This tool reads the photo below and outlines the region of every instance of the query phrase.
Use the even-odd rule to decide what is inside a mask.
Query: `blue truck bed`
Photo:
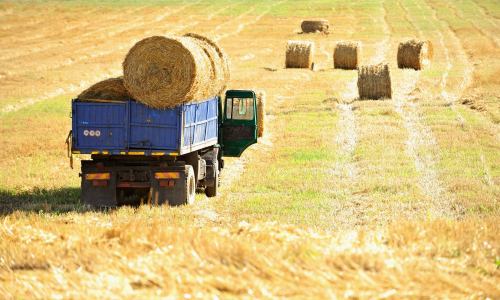
[[[109,103],[73,100],[72,106],[73,153],[90,154],[131,155],[144,155],[148,156],[161,155],[181,155],[210,146],[217,144],[218,140],[218,97],[213,97],[197,103],[185,103],[170,109],[158,109],[149,107],[139,102],[131,100],[121,102],[117,101]]]

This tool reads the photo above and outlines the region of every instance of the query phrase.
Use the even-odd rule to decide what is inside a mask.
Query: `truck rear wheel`
[[[194,203],[195,198],[196,186],[196,181],[195,179],[193,167],[189,165],[186,165],[185,169],[186,177],[186,187],[185,185],[186,191],[186,200],[185,204],[189,205]]]
[[[218,189],[219,183],[219,173],[218,166],[216,163],[214,166],[214,173],[215,171],[214,178],[214,185],[212,186],[207,186],[205,189],[205,193],[207,196],[208,197],[213,197],[217,196]]]

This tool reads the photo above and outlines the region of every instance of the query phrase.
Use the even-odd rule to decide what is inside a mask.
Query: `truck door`
[[[255,94],[253,91],[235,90],[228,90],[226,93],[224,109],[219,130],[219,142],[222,152],[222,156],[239,157],[246,148],[257,142],[257,119]],[[219,110],[222,112],[221,106]]]

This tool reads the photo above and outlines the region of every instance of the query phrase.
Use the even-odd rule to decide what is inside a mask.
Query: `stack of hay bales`
[[[334,63],[334,68],[343,69],[353,70],[358,68],[359,63],[360,59],[361,46],[361,42],[349,41],[340,41],[335,44],[333,57]]]
[[[265,132],[265,101],[266,95],[265,91],[256,91],[257,109],[257,114],[258,122],[257,131],[258,137],[263,137]]]
[[[405,40],[401,41],[398,48],[397,57],[398,68],[412,68],[416,70],[421,70],[430,67],[433,57],[433,46],[431,42],[427,40],[415,39],[406,38]]]
[[[288,41],[286,49],[286,68],[313,68],[314,47],[314,43],[305,41]]]
[[[226,57],[216,43],[205,37],[194,34],[188,34],[182,37],[154,36],[141,40],[130,49],[123,63],[124,77],[125,86],[133,98],[151,107],[160,108],[166,108],[173,107],[182,103],[199,101],[221,93],[226,87],[229,81],[229,65]]]
[[[117,78],[112,78],[105,80],[99,82],[93,85],[79,94],[77,98],[81,100],[125,100],[132,99],[132,97],[124,85],[124,82],[122,76]]]
[[[303,21],[301,24],[301,28],[304,33],[319,32],[328,33],[329,31],[329,22],[326,20],[318,20],[314,21]]]
[[[377,99],[392,98],[391,76],[390,71],[390,64],[379,64],[377,65],[372,65],[360,66],[358,69],[358,80],[357,85],[360,99]]]

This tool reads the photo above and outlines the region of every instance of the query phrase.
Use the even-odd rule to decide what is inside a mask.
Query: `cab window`
[[[254,104],[253,98],[227,98],[226,103],[226,119],[245,120],[250,120],[254,119],[254,108],[253,104]]]

